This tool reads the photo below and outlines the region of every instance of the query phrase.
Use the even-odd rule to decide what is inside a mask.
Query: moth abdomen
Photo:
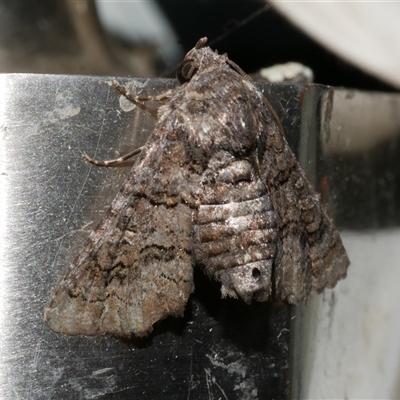
[[[193,261],[202,268],[206,275],[222,282],[221,292],[223,296],[240,297],[248,303],[254,300],[265,301],[271,290],[271,277],[273,261],[276,254],[278,237],[276,226],[276,217],[265,186],[261,195],[253,190],[255,181],[242,183],[241,197],[237,198],[235,193],[235,200],[222,204],[203,204],[199,207],[194,228]],[[225,185],[224,190],[229,191],[230,185]],[[255,198],[247,198],[252,194],[256,194]],[[218,192],[218,186],[214,191]]]

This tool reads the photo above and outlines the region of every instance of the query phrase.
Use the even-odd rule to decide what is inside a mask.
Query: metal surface
[[[283,304],[255,304],[248,306],[237,300],[220,300],[219,284],[208,281],[200,272],[195,276],[196,291],[189,301],[184,318],[169,318],[157,324],[153,333],[147,338],[123,341],[107,336],[91,339],[83,337],[72,338],[54,334],[43,324],[43,310],[54,286],[112,200],[128,171],[124,168],[102,169],[86,164],[81,156],[83,152],[100,159],[113,158],[144,143],[152,128],[152,118],[122,101],[109,84],[109,78],[69,76],[21,75],[1,75],[0,82],[0,312],[2,320],[0,324],[0,398],[49,399],[244,399],[287,398],[292,379],[294,397],[300,398],[310,383],[310,362],[307,351],[314,346],[308,333],[315,332],[319,306],[339,290],[338,298],[345,299],[354,269],[363,275],[356,258],[370,245],[368,241],[355,249],[353,240],[345,241],[352,261],[348,279],[339,283],[336,289],[316,298],[294,315],[295,326],[290,326],[290,309]],[[371,230],[399,224],[399,190],[400,173],[398,165],[400,98],[395,95],[371,94],[317,86],[263,85],[263,89],[281,118],[289,141],[326,201],[333,216],[341,228],[367,228]],[[118,80],[136,93],[157,93],[174,84],[169,80]],[[289,376],[289,347],[290,327],[293,333],[292,372]],[[394,266],[388,252],[379,254],[382,265]],[[328,320],[332,322],[335,311],[332,306],[327,313]],[[349,337],[344,342],[350,346],[360,337]],[[363,312],[358,303],[351,311],[357,315]],[[358,293],[368,289],[361,280]],[[354,315],[347,315],[347,321],[354,319]]]
[[[303,164],[316,164],[315,170],[322,195],[328,203],[337,225],[343,229],[342,238],[351,262],[347,278],[338,284],[334,290],[326,290],[321,296],[311,296],[306,305],[296,307],[292,328],[291,399],[322,399],[345,398],[400,399],[400,293],[398,286],[400,279],[400,161],[400,95],[357,91],[315,85],[308,88],[302,102],[301,147],[303,143],[315,142],[317,158],[307,151],[300,151],[300,158]]]

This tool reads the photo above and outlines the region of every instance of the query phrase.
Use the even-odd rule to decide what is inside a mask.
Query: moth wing
[[[103,220],[91,234],[86,245],[57,287],[45,312],[45,321],[53,331],[73,335],[83,334],[89,336],[105,333],[129,337],[132,333],[138,336],[145,335],[150,332],[154,323],[170,315],[182,315],[187,301],[194,288],[192,266],[190,256],[190,240],[192,228],[192,209],[179,201],[179,195],[185,182],[181,171],[177,166],[182,157],[182,146],[177,142],[154,138],[141,155]],[[163,174],[157,173],[163,169]]]
[[[264,111],[268,114],[264,118],[270,122],[264,130],[266,135],[265,144],[265,150],[262,158],[261,173],[269,189],[274,209],[278,217],[277,225],[281,243],[278,248],[275,264],[274,275],[276,290],[276,296],[295,304],[304,302],[311,289],[320,292],[326,287],[333,288],[338,280],[345,278],[349,262],[347,255],[338,232],[323,203],[306,176],[304,171],[296,159],[273,117],[268,111]]]

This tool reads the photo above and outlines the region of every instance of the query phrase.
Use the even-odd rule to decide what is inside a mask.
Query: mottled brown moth
[[[58,285],[45,311],[45,321],[53,331],[73,335],[81,334],[90,336],[107,333],[119,336],[146,335],[156,322],[169,316],[181,316],[190,295],[194,290],[193,267],[200,267],[207,276],[220,282],[222,296],[239,297],[247,303],[267,300],[271,295],[294,304],[303,303],[311,291],[321,292],[325,287],[333,288],[338,280],[345,277],[349,261],[340,237],[324,206],[286,142],[281,123],[266,99],[242,70],[225,55],[219,55],[206,46],[207,38],[202,38],[186,56],[176,72],[181,86],[152,98],[135,97],[114,81],[115,89],[138,105],[147,100],[162,100],[155,129],[145,146],[127,156],[139,153],[135,164],[108,211]],[[93,164],[110,165],[126,160],[126,157],[108,162],[100,162],[87,158]]]

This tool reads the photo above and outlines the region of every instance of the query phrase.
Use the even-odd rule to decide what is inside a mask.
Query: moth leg
[[[106,160],[97,160],[90,157],[85,153],[83,154],[83,158],[88,162],[94,165],[104,167],[113,167],[118,166],[123,163],[130,158],[138,154],[143,150],[144,146],[142,146],[116,159]]]
[[[112,82],[113,85],[116,90],[127,99],[133,103],[139,106],[141,105],[140,102],[151,101],[163,101],[167,100],[172,96],[175,91],[175,89],[171,89],[164,91],[164,92],[157,95],[151,96],[137,96],[133,94],[120,85],[119,84],[114,78]]]

